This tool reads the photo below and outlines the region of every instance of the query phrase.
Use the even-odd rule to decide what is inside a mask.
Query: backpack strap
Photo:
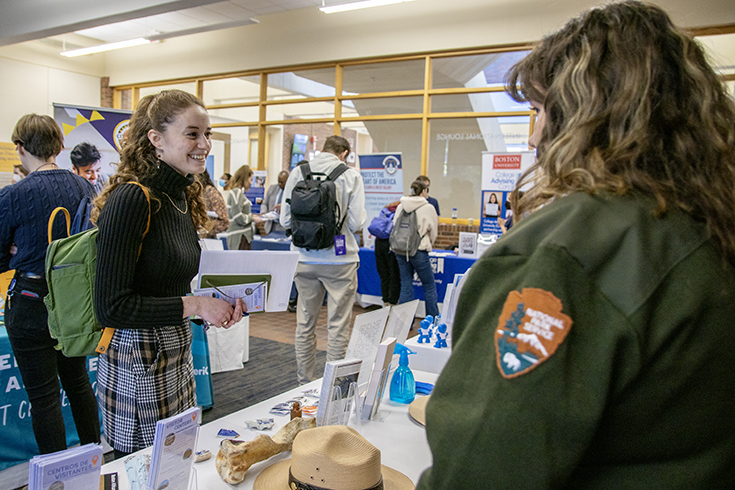
[[[326,180],[330,181],[334,181],[345,172],[350,168],[343,163],[341,163],[327,176]],[[337,233],[341,232],[343,226],[347,216],[346,212],[345,215],[341,217],[341,220],[338,220],[337,227]],[[339,203],[336,203],[338,212],[339,210]]]
[[[98,344],[95,350],[96,353],[102,354],[106,352],[108,348],[115,331],[115,329],[110,327],[105,327],[102,332],[102,335]],[[148,189],[138,182],[130,181],[129,184],[134,184],[140,187],[145,194],[149,209],[147,222],[142,238],[144,239],[150,229],[151,211],[150,195]],[[139,248],[138,257],[139,257],[142,251],[142,240]]]
[[[313,179],[312,178],[312,173],[308,162],[300,165],[303,178],[305,181]]]
[[[334,181],[345,172],[350,168],[343,163],[341,163],[327,176],[327,180]]]
[[[56,216],[59,212],[63,212],[64,218],[65,216],[67,236],[70,236],[70,215],[68,210],[64,207],[61,206],[54,209],[51,214],[48,223],[48,241],[50,245],[52,241],[53,224]]]
[[[63,212],[66,220],[66,224],[67,236],[71,236],[71,230],[70,225],[71,219],[69,211],[63,207],[58,207],[53,210],[48,223],[48,242],[50,245],[52,241],[52,237],[53,223],[55,218],[58,212]],[[84,194],[84,190],[81,185],[76,179],[72,179],[76,184],[83,196],[78,207],[77,212],[87,196]]]

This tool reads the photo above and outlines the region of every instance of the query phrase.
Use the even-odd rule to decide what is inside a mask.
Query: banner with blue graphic
[[[376,153],[367,155],[359,155],[359,164],[365,190],[365,205],[367,217],[363,230],[363,241],[365,247],[372,247],[374,243],[374,238],[367,229],[371,221],[379,214],[381,209],[391,202],[398,201],[403,195],[403,185],[401,153]]]
[[[264,198],[265,190],[265,184],[267,175],[267,171],[263,170],[254,170],[253,173],[252,185],[245,193],[246,197],[251,201],[251,212],[254,214],[261,214],[261,206]]]
[[[498,218],[508,219],[512,214],[509,201],[510,195],[515,188],[516,184],[523,172],[532,166],[535,161],[535,151],[524,151],[512,153],[498,153],[482,152],[482,189],[480,234],[501,235],[502,231],[498,222]]]
[[[132,111],[68,105],[54,103],[54,118],[61,128],[64,135],[64,148],[56,160],[57,164],[63,168],[71,169],[70,151],[78,144],[82,142],[87,142],[95,146],[101,154],[101,168],[104,175],[109,176],[115,174],[123,139],[129,126]]]

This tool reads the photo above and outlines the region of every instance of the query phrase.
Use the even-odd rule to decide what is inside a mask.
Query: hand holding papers
[[[242,299],[247,308],[247,313],[264,312],[267,295],[267,281],[262,281],[257,283],[242,284],[227,286],[216,286],[209,288],[197,289],[192,293],[197,296],[211,296],[226,301],[234,306],[237,298]]]
[[[268,289],[263,292],[265,300],[264,307],[265,311],[286,311],[294,275],[298,261],[299,253],[290,251],[233,251],[203,250],[201,254],[199,273],[199,287],[204,288],[216,286],[218,287],[265,281]]]
[[[271,211],[266,213],[260,215],[260,216],[263,220],[270,221],[277,221],[280,219],[280,215],[276,212],[275,211]]]

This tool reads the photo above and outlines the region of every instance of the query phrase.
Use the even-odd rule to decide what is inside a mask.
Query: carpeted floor
[[[212,381],[214,396],[214,407],[203,412],[202,422],[207,423],[262,401],[298,386],[296,374],[296,363],[293,344],[250,336],[250,360],[243,364],[243,369],[212,374]],[[326,359],[326,351],[317,351],[316,372],[323,372]]]

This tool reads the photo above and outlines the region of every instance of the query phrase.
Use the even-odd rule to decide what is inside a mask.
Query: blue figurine
[[[436,343],[434,345],[435,348],[443,348],[448,346],[446,340],[448,336],[446,324],[442,323],[438,328],[435,334],[437,339]]]
[[[430,315],[422,320],[418,330],[419,336],[417,343],[430,343],[432,334],[432,320]]]

